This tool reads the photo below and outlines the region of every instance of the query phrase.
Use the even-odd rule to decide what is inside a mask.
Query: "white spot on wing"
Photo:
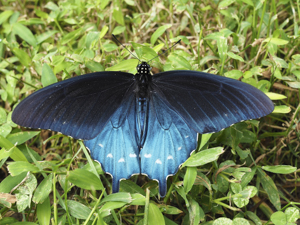
[[[170,155],[166,158],[169,160],[173,160],[173,156],[171,155]]]
[[[120,158],[118,162],[121,163],[121,162],[125,162],[124,158]]]
[[[190,136],[185,136],[185,138],[188,138]]]
[[[154,162],[157,164],[162,164],[162,163],[160,159],[158,159]]]
[[[103,148],[103,145],[101,143],[97,145],[99,145],[99,146]]]
[[[134,158],[138,156],[134,153],[130,153],[129,156],[129,157]]]
[[[144,157],[147,158],[151,158],[152,155],[150,154],[144,154]]]
[[[107,156],[109,158],[113,158],[113,156],[110,152]]]
[[[178,147],[178,150],[181,150],[182,148],[182,146]]]

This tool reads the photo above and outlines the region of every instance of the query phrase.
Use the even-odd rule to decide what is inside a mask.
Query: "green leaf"
[[[43,87],[45,87],[49,85],[57,82],[57,79],[55,75],[50,67],[47,63],[44,63],[42,70],[42,75],[41,80]]]
[[[197,202],[191,198],[189,198],[189,205],[188,209],[189,213],[189,224],[193,225],[197,225],[202,221],[204,220],[205,216],[204,212]]]
[[[79,37],[80,33],[81,35],[82,28],[80,28],[76,30],[69,33],[64,36],[63,37],[61,40],[60,44],[63,45],[70,43],[71,41]]]
[[[262,225],[262,223],[259,217],[254,213],[250,211],[248,211],[245,213],[255,224],[256,225]]]
[[[24,143],[33,137],[39,134],[41,132],[39,131],[23,131],[25,132],[20,132],[11,134],[7,136],[7,140],[8,140],[15,145],[20,145]]]
[[[156,41],[161,35],[165,33],[165,31],[171,27],[172,26],[171,24],[167,24],[167,25],[160,26],[152,35],[150,40],[152,45],[154,45]]]
[[[194,184],[197,174],[197,168],[195,167],[187,167],[187,170],[184,177],[184,181],[183,181],[185,193],[188,193],[192,188]]]
[[[240,0],[243,2],[251,6],[255,6],[254,5],[252,1],[253,0]]]
[[[287,174],[295,172],[298,169],[295,167],[293,167],[289,165],[278,165],[274,166],[263,166],[262,169],[263,169],[270,172],[280,174]]]
[[[279,193],[276,186],[274,182],[262,169],[258,168],[258,174],[261,180],[261,183],[264,189],[267,193],[271,202],[275,207],[278,211],[279,210],[281,209],[281,205],[280,200]]]
[[[195,167],[196,166],[201,166],[214,161],[218,159],[219,155],[223,153],[224,152],[222,147],[215,147],[217,148],[206,149],[208,150],[203,150],[198,153],[194,154],[190,157],[189,157],[185,163],[183,163],[182,167],[187,166]]]
[[[54,33],[55,34],[59,31],[55,30],[49,30],[51,31],[47,31],[37,36],[37,43],[39,44],[43,42],[49,38],[53,38],[54,37]]]
[[[20,184],[23,179],[25,178],[27,173],[26,172],[21,174],[20,174],[16,176],[12,176],[10,175],[5,178],[0,184],[0,193],[7,193],[11,192],[11,190],[19,184]]]
[[[213,225],[232,225],[233,224],[232,220],[231,220],[227,218],[222,217],[217,219],[213,222]]]
[[[291,223],[295,223],[299,218],[300,214],[299,213],[299,209],[298,209],[294,207],[288,207],[285,211],[286,216],[287,218],[287,222]]]
[[[118,26],[116,27],[115,27],[112,33],[115,35],[117,35],[123,33],[126,29],[126,27],[124,26]]]
[[[279,211],[277,212],[276,212],[272,214],[270,219],[271,219],[272,222],[276,225],[283,225],[287,224],[287,220],[286,216],[283,212]]]
[[[21,173],[30,171],[34,172],[38,172],[40,170],[35,165],[28,163],[30,162],[19,161],[17,162],[13,162],[9,163],[8,168],[9,171],[12,176],[15,176],[21,174]]]
[[[282,113],[286,114],[290,112],[291,110],[291,108],[290,107],[285,105],[280,105],[282,106],[275,106],[274,111],[271,113]]]
[[[285,40],[277,38],[267,38],[262,42],[267,42],[277,45],[285,45],[289,43],[287,40]]]
[[[107,196],[102,200],[100,204],[101,204],[105,202],[120,202],[131,203],[132,199],[130,194],[125,192],[120,192],[112,194],[111,194]]]
[[[37,205],[37,217],[40,225],[49,225],[50,223],[51,216],[51,212],[50,199],[48,195],[44,202]]]
[[[288,98],[284,95],[276,93],[270,92],[266,92],[268,93],[264,93],[272,100],[280,100]]]
[[[243,75],[243,73],[241,71],[237,70],[232,70],[230,71],[229,71],[224,74],[226,77],[234,79],[238,79],[242,77]]]
[[[68,210],[69,208],[69,213],[74,217],[78,219],[87,219],[90,213],[91,213],[91,209],[90,209],[86,206],[78,202],[71,200],[67,200]],[[93,216],[89,219],[94,219],[94,216]]]
[[[118,23],[123,26],[125,25],[124,22],[123,13],[122,15],[122,10],[118,9],[114,9],[113,13],[113,17],[116,21]]]
[[[16,57],[17,55],[17,57],[23,66],[24,65],[26,67],[28,67],[31,63],[32,60],[31,59],[27,53],[21,49],[19,48],[15,48],[11,51],[13,52]]]
[[[130,60],[126,60],[119,63],[111,67],[106,69],[106,71],[118,71],[131,70],[137,67],[139,61],[136,59],[128,59]]]
[[[4,137],[0,135],[0,147],[2,147],[2,149],[0,151],[0,159],[7,158],[5,157],[10,157],[15,161],[27,161],[26,157],[24,155],[18,148],[5,138]]]
[[[77,169],[73,171],[71,171],[69,172],[68,179],[70,182],[81,188],[89,190],[101,190],[103,189],[103,185],[99,178],[93,173],[83,169]]]
[[[230,5],[235,2],[237,1],[234,0],[223,0],[219,3],[218,8],[221,9],[222,9]]]
[[[120,183],[120,191],[128,192],[132,194],[137,193],[139,193],[144,196],[146,195],[145,191],[138,185],[134,182],[130,180],[122,180]]]
[[[85,66],[93,72],[97,72],[104,71],[104,67],[99,63],[94,61],[90,61],[86,63],[85,62]]]
[[[148,223],[146,224],[151,225],[165,225],[164,220],[164,218],[161,212],[157,206],[153,203],[150,203],[149,206]]]
[[[0,25],[10,17],[13,13],[14,12],[10,10],[7,10],[3,11],[0,15]]]
[[[231,58],[238,60],[242,62],[244,62],[244,59],[238,55],[237,55],[232,52],[227,52],[227,55]]]
[[[14,23],[13,26],[13,30],[18,36],[29,44],[35,47],[37,45],[37,41],[35,37],[29,29],[25,26],[20,23]]]
[[[95,43],[99,40],[100,34],[100,32],[98,32],[92,31],[88,33],[86,37],[85,44],[87,49],[91,49],[91,47],[93,47]]]
[[[250,224],[246,219],[242,218],[234,218],[232,222],[232,225],[250,225]]]
[[[37,205],[38,203],[40,204],[44,202],[49,196],[52,190],[52,181],[53,175],[51,174],[47,176],[49,177],[44,178],[44,180],[40,183],[35,192],[32,201],[35,202]]]

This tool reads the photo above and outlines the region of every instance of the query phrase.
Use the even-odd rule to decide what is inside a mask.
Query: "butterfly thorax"
[[[135,75],[136,85],[136,91],[137,115],[136,126],[138,133],[137,131],[139,141],[138,141],[140,149],[141,148],[142,148],[145,138],[145,131],[147,126],[148,104],[149,98],[148,100],[149,94],[148,96],[149,90],[148,91],[149,85],[150,81],[151,83],[152,77],[150,73],[151,67],[145,62],[143,62],[137,66],[137,71],[139,72]]]

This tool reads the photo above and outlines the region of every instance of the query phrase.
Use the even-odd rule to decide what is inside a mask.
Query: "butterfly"
[[[24,127],[46,129],[59,132],[77,139],[82,139],[89,150],[92,158],[100,163],[104,171],[112,175],[112,192],[118,192],[120,180],[129,178],[135,174],[143,174],[159,182],[159,191],[162,198],[166,193],[168,176],[175,174],[180,166],[196,148],[197,133],[201,134],[217,132],[235,123],[245,120],[260,118],[272,112],[274,108],[272,101],[260,90],[248,84],[237,80],[198,71],[178,70],[162,72],[152,75],[150,65],[143,61],[138,65],[136,74],[117,71],[111,71],[97,72],[74,77],[45,87],[35,92],[20,102],[14,110],[12,116],[14,122]]]

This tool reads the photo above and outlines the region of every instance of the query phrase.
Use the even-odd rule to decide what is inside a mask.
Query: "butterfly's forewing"
[[[269,114],[274,110],[274,106],[272,102],[263,92],[248,84],[232,79],[224,77],[196,71],[182,71],[177,70],[164,72],[154,75],[152,81],[152,88],[157,93],[158,97],[164,100],[192,129],[201,134],[206,133],[217,132],[235,123],[246,120],[259,118]]]
[[[93,139],[85,141],[85,145],[89,148],[92,158],[100,162],[104,171],[112,175],[113,185],[113,192],[117,192],[119,189],[119,181],[122,179],[127,179],[134,174],[140,174],[140,169],[139,150],[136,139],[135,132],[135,103],[136,103],[134,94],[127,96],[105,126],[103,130]],[[133,93],[132,89],[129,90]]]
[[[128,92],[134,84],[134,78],[132,74],[121,72],[99,72],[76,77],[57,83],[51,85],[39,90],[23,100],[14,110],[12,116],[12,120],[16,123],[25,127],[47,129],[60,132],[78,139],[91,139],[96,137],[102,130],[113,113],[120,107],[121,103],[126,96],[132,94]]]
[[[145,142],[140,154],[141,160],[141,174],[147,174],[151,180],[152,179],[159,181],[159,188],[161,197],[165,196],[167,189],[167,178],[168,176],[176,173],[180,165],[189,157],[191,152],[196,149],[196,141],[197,133],[187,125],[185,121],[173,110],[168,106],[164,100],[160,98],[157,93],[152,92],[149,99],[149,104],[147,134]]]

